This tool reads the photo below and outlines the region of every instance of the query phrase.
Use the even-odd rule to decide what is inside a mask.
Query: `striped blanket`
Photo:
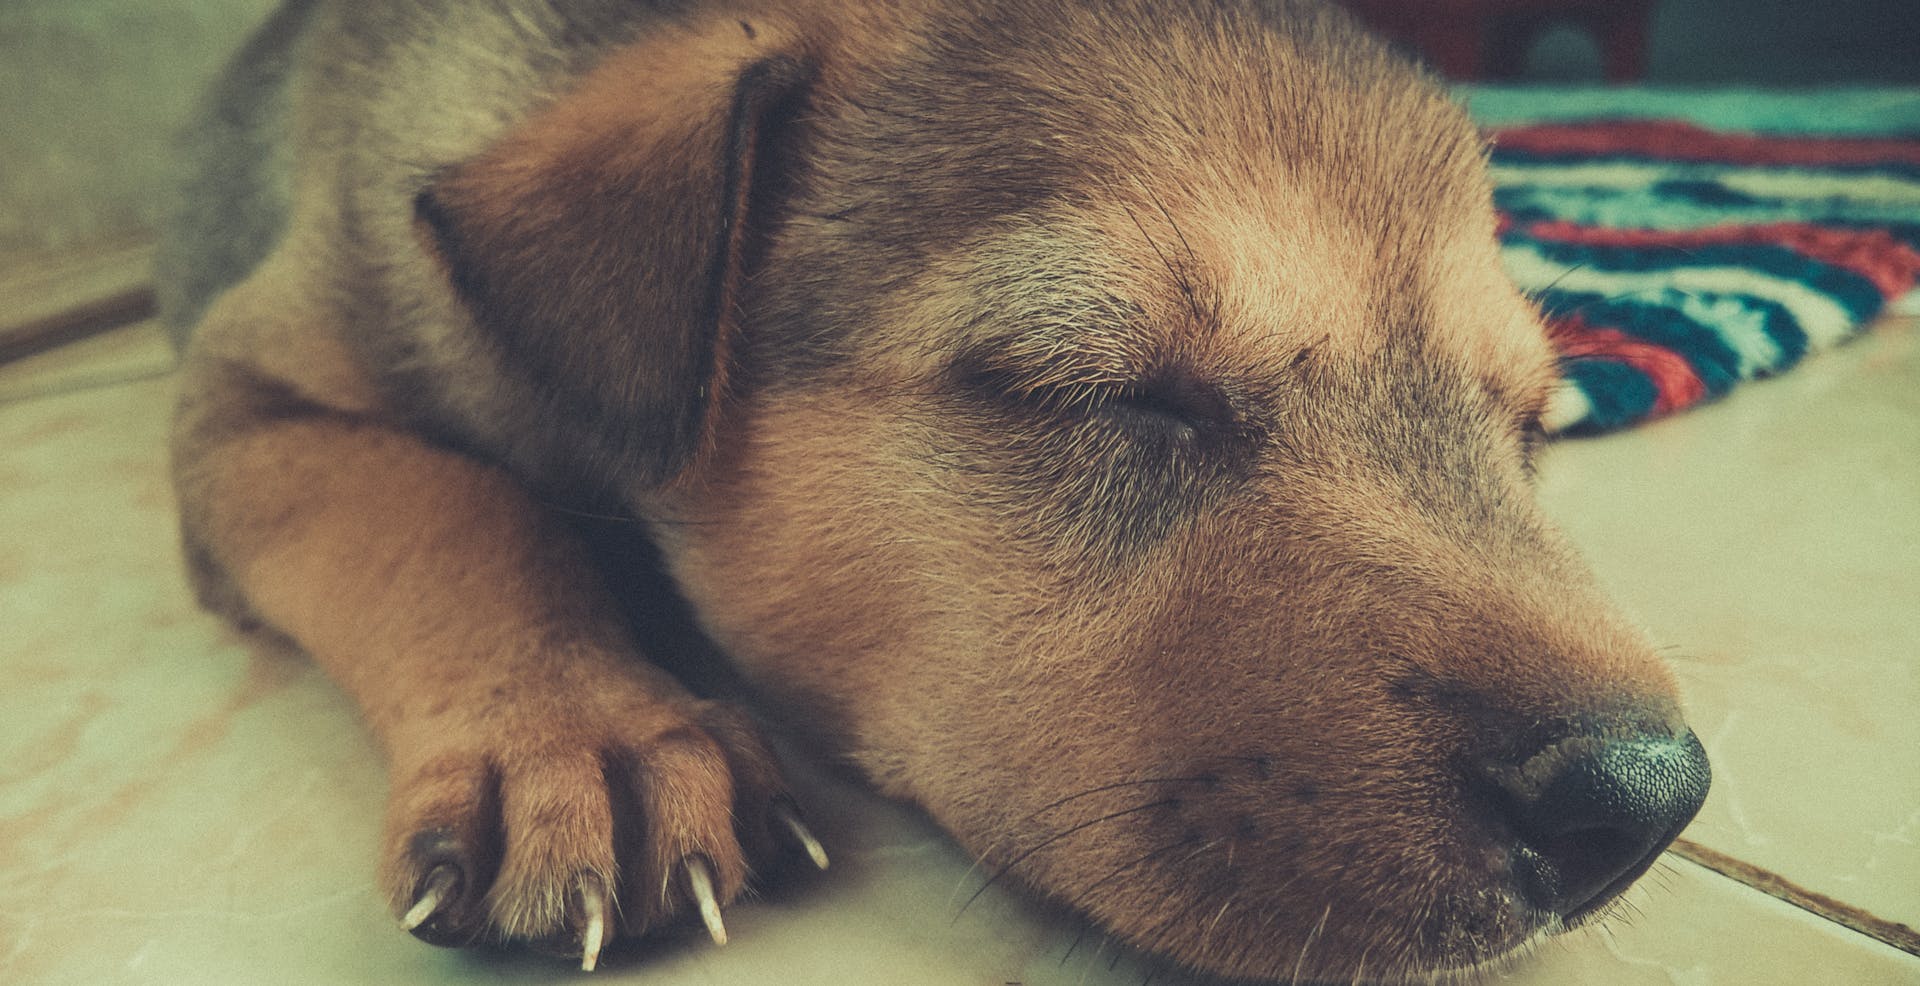
[[[1808,355],[1851,337],[1913,287],[1920,274],[1920,139],[1766,136],[1712,131],[1678,121],[1617,120],[1507,127],[1494,131],[1493,167],[1506,267],[1517,284],[1539,301],[1563,360],[1564,381],[1545,422],[1552,433],[1587,433],[1620,428],[1719,396],[1742,381],[1781,372]]]

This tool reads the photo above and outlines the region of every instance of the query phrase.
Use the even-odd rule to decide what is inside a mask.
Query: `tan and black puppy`
[[[193,324],[174,458],[191,567],[210,607],[300,645],[358,702],[389,755],[392,785],[381,879],[404,926],[439,944],[505,939],[597,957],[602,945],[696,913],[722,938],[720,909],[781,853],[816,852],[752,723],[734,708],[697,700],[654,662],[674,656],[620,615],[636,585],[569,522],[584,513],[638,521],[703,629],[770,705],[890,794],[921,805],[992,870],[1086,914],[1120,938],[1201,970],[1255,978],[1387,979],[1476,966],[1598,911],[1649,865],[1701,803],[1709,774],[1665,668],[1611,608],[1532,502],[1528,455],[1555,367],[1535,313],[1500,274],[1480,139],[1438,86],[1330,8],[1292,0],[936,0],[706,3],[370,1],[289,5],[237,63],[197,145],[203,163],[168,257],[172,317]]]

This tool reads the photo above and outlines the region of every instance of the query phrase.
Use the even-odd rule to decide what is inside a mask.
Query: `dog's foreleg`
[[[702,916],[716,941],[724,939],[718,906],[739,894],[753,865],[783,845],[816,853],[818,844],[796,827],[774,759],[747,719],[732,708],[696,700],[666,673],[644,662],[581,544],[505,472],[435,447],[383,421],[376,409],[332,407],[257,366],[203,353],[191,363],[176,436],[176,466],[190,550],[252,617],[296,641],[356,700],[388,755],[391,774],[382,877],[395,914],[416,934],[436,943],[459,944],[482,936],[526,941],[575,952],[591,968],[614,923],[631,935],[679,915]]]

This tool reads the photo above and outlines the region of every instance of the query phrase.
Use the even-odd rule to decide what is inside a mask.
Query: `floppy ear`
[[[772,132],[795,113],[813,71],[794,43],[767,26],[728,19],[699,30],[674,30],[611,55],[576,87],[478,157],[439,174],[415,200],[416,214],[483,334],[499,348],[508,374],[521,378],[578,439],[587,439],[630,479],[663,484],[684,469],[706,441],[713,404],[724,382],[730,304],[738,288],[760,171]]]

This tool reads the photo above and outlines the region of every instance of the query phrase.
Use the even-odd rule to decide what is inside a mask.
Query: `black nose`
[[[1515,835],[1514,872],[1521,891],[1534,906],[1573,919],[1604,905],[1638,878],[1695,815],[1707,794],[1711,774],[1705,752],[1692,731],[1682,735],[1578,736],[1557,741],[1515,767],[1489,770],[1499,792],[1500,811]]]

